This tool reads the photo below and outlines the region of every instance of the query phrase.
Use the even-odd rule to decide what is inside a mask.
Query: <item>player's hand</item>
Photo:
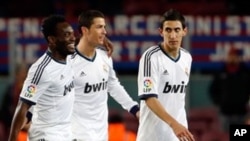
[[[106,48],[108,56],[110,57],[111,56],[113,52],[113,47],[114,49],[112,42],[106,37],[105,37],[103,46]]]
[[[189,130],[185,127],[177,122],[173,123],[172,122],[171,126],[175,134],[179,139],[181,141],[195,141],[195,140],[191,132],[189,132]]]
[[[139,121],[140,115],[140,111],[137,111],[136,113],[136,117]]]

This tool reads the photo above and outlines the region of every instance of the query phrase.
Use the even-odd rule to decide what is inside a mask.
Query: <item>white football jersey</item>
[[[138,105],[137,102],[133,101],[122,86],[120,84],[113,68],[112,59],[107,56],[106,52],[100,49],[96,49],[96,53],[93,59],[89,59],[80,54],[76,48],[76,53],[72,57],[71,62],[73,66],[73,70],[75,75],[75,79],[74,81],[76,94],[75,99],[72,120],[73,138],[82,141],[107,141],[108,139],[108,93],[125,109],[129,111],[133,106]]]
[[[29,140],[32,141],[43,140],[50,141],[54,140],[63,141],[68,141],[72,139],[71,128],[71,117],[73,108],[74,96],[74,88],[73,79],[74,75],[70,64],[65,62],[59,62],[55,60],[51,57],[49,52],[47,52],[37,60],[30,68],[21,93],[20,99],[24,102],[34,105],[32,112],[33,113],[31,126],[29,130]]]
[[[146,104],[144,100],[149,97],[157,97],[160,102],[164,107],[166,111],[180,123],[187,127],[187,122],[185,108],[185,93],[187,85],[188,85],[191,66],[192,59],[190,53],[180,47],[179,55],[177,59],[172,59],[168,54],[164,52],[160,46],[151,46],[148,50],[144,52],[140,59],[138,79],[138,93],[140,101],[140,122],[137,137],[137,141],[179,141],[172,130],[167,123],[163,121],[152,112]]]

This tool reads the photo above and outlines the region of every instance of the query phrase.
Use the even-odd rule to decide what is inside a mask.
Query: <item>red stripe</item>
[[[217,43],[213,42],[192,42],[191,47],[194,48],[215,48],[216,45],[215,44]]]
[[[194,55],[193,57],[193,61],[196,62],[204,62],[205,61],[206,62],[211,60],[209,58],[208,55],[204,56],[206,55]]]
[[[8,63],[8,59],[6,58],[0,58],[0,64],[7,64]]]

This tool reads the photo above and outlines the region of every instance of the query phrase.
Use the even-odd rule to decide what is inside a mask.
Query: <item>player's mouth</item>
[[[75,44],[73,43],[69,44],[68,45],[69,49],[75,49]]]
[[[99,37],[99,41],[102,45],[103,44],[105,37],[106,36],[101,36]]]
[[[177,45],[178,43],[178,41],[169,41],[169,44],[173,45]]]

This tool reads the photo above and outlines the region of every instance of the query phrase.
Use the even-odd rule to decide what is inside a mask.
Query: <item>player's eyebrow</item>
[[[170,28],[171,27],[166,27],[165,30],[177,30],[182,29],[180,27]]]

